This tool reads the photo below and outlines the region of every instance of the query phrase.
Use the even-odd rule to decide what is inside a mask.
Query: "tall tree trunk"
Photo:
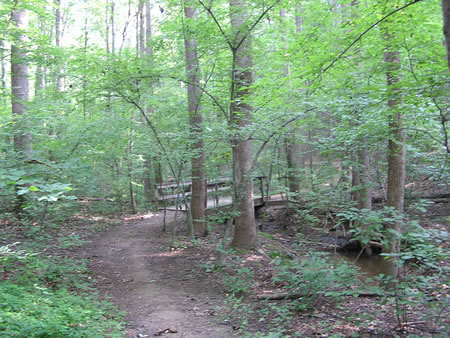
[[[39,96],[45,88],[45,77],[44,68],[40,65],[39,64],[36,68],[35,77],[35,96]]]
[[[145,3],[144,0],[139,0],[138,11],[138,25],[139,29],[138,36],[139,37],[138,42],[138,54],[142,56],[143,55],[145,54],[145,24],[145,12],[144,7]]]
[[[116,49],[115,46],[116,42],[115,33],[115,0],[112,0],[110,7],[110,16],[111,34],[111,50],[112,54],[114,54]]]
[[[156,164],[152,161],[152,157],[150,155],[146,155],[146,158],[144,162],[144,193],[147,203],[151,204],[153,208],[158,208],[158,203],[156,190],[155,186],[156,182],[155,171],[153,168]]]
[[[192,180],[192,187],[191,210],[194,231],[195,235],[206,236],[206,221],[205,217],[206,193],[206,180],[205,157],[203,137],[203,126],[201,106],[200,102],[201,98],[200,81],[200,70],[197,49],[197,43],[195,37],[192,35],[190,27],[190,20],[195,20],[197,16],[197,11],[189,4],[184,7],[185,16],[187,20],[187,24],[185,28],[185,52],[186,74],[188,82],[187,88],[191,146],[193,153],[191,158]]]
[[[366,147],[364,145],[362,148],[357,150],[355,158],[356,156],[357,161],[353,163],[352,175],[352,179],[353,197],[357,204],[358,209],[372,210],[372,193],[370,171],[370,159],[369,154]],[[365,253],[369,256],[373,254],[373,248],[369,245],[365,245]],[[363,225],[367,228],[367,226]]]
[[[366,147],[359,150],[359,162],[361,163],[360,178],[361,187],[360,190],[360,199],[358,205],[358,209],[363,209],[372,210],[372,190],[371,186],[370,163],[370,158],[369,153]]]
[[[83,115],[83,119],[86,120],[87,116],[87,70],[87,58],[88,36],[88,22],[87,15],[84,22],[84,29],[83,50],[83,63],[82,82],[83,96],[82,103]]]
[[[448,0],[442,0],[443,21],[443,31],[445,39],[445,42],[447,54],[447,59],[449,71],[450,69],[450,1]]]
[[[151,4],[150,0],[146,0],[141,9],[144,13],[141,17],[141,26],[139,30],[141,35],[144,34],[145,36],[140,38],[142,46],[141,49],[142,56],[150,68],[153,64],[152,32]],[[150,154],[145,154],[144,170],[144,194],[147,202],[153,206],[153,208],[158,208],[157,191],[155,187],[156,179],[155,169],[152,167],[156,166],[156,158]],[[151,116],[153,113],[153,107],[148,104],[144,104],[145,109],[147,116]],[[150,94],[148,95],[153,96],[153,85],[151,79],[148,83],[148,88],[144,89]],[[144,118],[141,123],[146,123]]]
[[[22,156],[30,159],[32,151],[32,138],[31,134],[28,130],[28,125],[26,116],[27,110],[27,104],[29,97],[28,66],[26,62],[26,53],[23,45],[25,44],[27,39],[24,31],[28,28],[28,12],[24,10],[16,10],[12,12],[12,21],[20,32],[16,40],[11,46],[11,80],[12,102],[12,113],[16,122],[14,134],[14,149]]]
[[[365,139],[360,139],[358,143],[356,153],[357,162],[355,165],[357,168],[359,179],[358,185],[353,185],[353,189],[357,190],[358,196],[357,201],[359,210],[363,209],[372,210],[372,194],[370,170],[370,156]],[[347,6],[343,4],[342,11],[343,21],[348,22],[358,16],[358,12],[359,0],[352,0]],[[370,255],[371,249],[366,247],[366,252]],[[359,63],[357,68],[363,67],[363,63]],[[355,110],[354,114],[359,114],[361,113]]]
[[[296,133],[296,129],[292,129],[287,132],[285,140],[286,160],[288,172],[287,171],[288,180],[288,184],[289,192],[293,194],[297,194],[300,189],[300,174],[302,154],[302,150],[303,148],[299,141],[297,141]]]
[[[352,200],[356,202],[359,206],[359,204],[361,200],[361,194],[359,188],[361,184],[361,180],[359,163],[357,163],[357,157],[353,155],[352,156]]]
[[[128,167],[129,189],[129,193],[131,212],[135,215],[137,212],[137,207],[134,189],[134,172],[133,159],[132,157],[134,149],[134,133],[133,129],[134,121],[134,115],[135,114],[131,113],[130,121],[129,138],[127,148],[127,163]]]
[[[61,8],[61,0],[55,0],[56,9],[55,18],[55,44],[57,49],[61,48],[61,42],[62,34],[61,27],[62,23]],[[62,93],[64,89],[64,80],[62,74],[62,68],[59,64],[56,71],[57,72],[56,77],[56,87],[57,93]]]
[[[14,149],[19,158],[24,159],[29,159],[32,155],[32,136],[29,130],[29,124],[27,120],[27,116],[28,109],[27,105],[29,98],[28,65],[25,57],[27,57],[24,46],[27,42],[27,38],[25,32],[28,27],[28,12],[25,10],[14,10],[12,13],[12,22],[18,30],[17,39],[11,43],[11,94],[12,112],[15,123],[13,138],[14,142]],[[17,216],[20,220],[25,202],[24,195],[17,195],[14,211]]]
[[[6,90],[6,73],[5,50],[4,41],[2,40],[0,40],[0,56],[1,74],[1,86],[3,90]]]
[[[297,136],[298,129],[297,131],[295,127],[289,127],[285,137],[285,146],[287,170],[288,181],[288,185],[289,191],[293,194],[298,193],[300,186],[300,179],[299,175],[301,166],[300,165],[302,148]],[[280,29],[282,46],[283,50],[288,48],[288,43],[286,37],[287,32],[283,28],[285,24],[286,14],[286,9],[282,8],[280,11]],[[287,61],[284,65],[284,76],[289,77],[290,70],[290,66]],[[299,29],[301,32],[301,26]]]
[[[145,31],[146,36],[145,39],[145,54],[152,59],[153,58],[152,37],[152,27],[151,10],[152,6],[151,5],[150,0],[145,1],[145,18],[146,22]]]
[[[57,49],[60,49],[61,47],[62,30],[61,29],[62,25],[61,6],[61,0],[55,0],[56,11],[55,14],[55,45]],[[62,68],[60,65],[61,60],[56,61],[58,64],[56,68],[55,80],[56,86],[56,94],[59,101],[62,97],[62,93],[64,90],[64,79],[62,75]],[[56,135],[55,129],[55,125],[50,120],[49,127],[49,137],[53,139]],[[55,161],[55,156],[53,151],[50,148],[48,152],[50,161]]]
[[[246,0],[230,0],[231,25],[236,36],[233,40],[236,44],[242,41],[241,45],[234,45],[232,49],[233,54],[232,75],[231,116],[231,127],[236,131],[240,131],[246,128],[252,124],[252,106],[246,102],[250,93],[249,86],[253,83],[252,68],[252,49],[251,40],[246,22],[248,17]],[[241,248],[252,248],[258,246],[254,208],[254,202],[253,183],[251,175],[252,161],[253,156],[252,151],[252,141],[242,134],[237,132],[232,141],[233,169],[233,191],[235,201],[239,214],[235,219],[235,227],[232,245]]]
[[[108,54],[110,54],[110,43],[109,39],[110,33],[109,35],[110,25],[110,18],[109,11],[110,7],[109,0],[106,0],[105,11],[105,34],[106,52]]]
[[[392,46],[390,33],[386,32],[385,37],[388,46],[384,54],[384,59],[387,68],[386,75],[389,97],[388,101],[389,113],[389,124],[390,134],[388,148],[388,172],[387,195],[387,205],[393,208],[401,214],[404,209],[405,176],[406,172],[405,166],[406,150],[405,146],[406,140],[406,136],[404,128],[403,115],[400,107],[401,101],[401,95],[400,90],[397,86],[399,82],[400,61],[399,52]],[[398,236],[393,236],[388,251],[390,253],[398,253],[400,249],[400,242]],[[400,222],[396,222],[390,226],[397,233],[401,233],[401,226]],[[394,259],[391,275],[395,277],[398,275],[398,267]]]

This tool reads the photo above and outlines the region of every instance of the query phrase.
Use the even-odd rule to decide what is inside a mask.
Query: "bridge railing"
[[[213,180],[207,182],[206,187],[206,207],[213,206],[217,206],[222,203],[231,204],[232,194],[232,178],[222,178]],[[157,192],[157,198],[160,203],[166,204],[170,202],[183,199],[183,193],[189,200],[191,196],[192,182],[190,181],[183,181],[178,184],[173,182],[168,182],[154,185]],[[260,196],[264,201],[264,182],[265,176],[258,176],[253,178],[255,195]]]

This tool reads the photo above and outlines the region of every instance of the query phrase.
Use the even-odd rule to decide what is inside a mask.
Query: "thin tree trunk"
[[[110,15],[111,15],[110,19],[111,29],[111,51],[113,55],[115,52],[115,29],[115,0],[112,0],[111,5],[110,11],[111,11]]]
[[[140,55],[144,55],[145,53],[145,17],[144,4],[144,0],[139,0],[138,13],[138,25],[139,29],[138,36],[139,36],[138,43],[138,52]]]
[[[109,16],[109,2],[108,0],[106,1],[105,12],[105,37],[106,49],[106,53],[109,54],[110,52],[109,29],[110,31]]]
[[[352,198],[359,206],[361,199],[361,194],[359,188],[361,184],[360,167],[356,160],[357,158],[356,156],[352,156]]]
[[[156,194],[156,190],[155,186],[156,182],[153,168],[153,164],[151,159],[148,155],[144,163],[144,192],[146,200],[149,203],[155,208],[158,208],[158,202]]]
[[[134,148],[133,138],[134,138],[133,126],[134,120],[134,115],[135,114],[131,113],[131,120],[129,134],[129,139],[127,149],[128,172],[129,182],[129,192],[131,212],[134,214],[138,213],[137,212],[137,208],[135,195],[134,190],[134,172],[132,156]]]
[[[40,65],[39,64],[36,68],[35,77],[35,96],[39,96],[45,88],[44,73],[44,68]]]
[[[445,42],[447,54],[447,59],[449,71],[450,69],[450,1],[448,0],[442,0],[443,21],[443,31],[445,39]]]
[[[141,9],[142,13],[139,31],[140,32],[141,50],[141,54],[145,62],[151,67],[153,63],[152,32],[151,4],[149,0],[148,0],[143,3]],[[156,166],[156,158],[147,153],[145,156],[144,169],[144,194],[147,202],[153,206],[153,208],[158,208],[157,190],[155,189],[156,177],[156,173],[153,167]],[[153,109],[152,105],[144,104],[145,109],[147,116],[151,116],[153,113]],[[153,96],[153,85],[150,79],[148,83],[148,88],[144,89],[151,96]],[[142,122],[145,123],[145,119],[143,118]]]
[[[62,23],[61,8],[61,0],[55,0],[56,9],[55,18],[55,44],[57,49],[61,48],[61,42],[62,34],[61,27]],[[62,68],[59,64],[56,70],[56,87],[57,93],[62,93],[64,89],[64,80],[62,74]]]
[[[82,80],[83,98],[82,102],[83,114],[83,119],[85,120],[87,116],[87,92],[86,94],[87,88],[87,76],[86,72],[87,66],[87,51],[88,41],[87,16],[84,23],[84,36],[83,57],[83,66],[84,64],[83,71]]]
[[[203,123],[200,100],[201,100],[200,79],[200,73],[199,62],[197,52],[197,43],[195,38],[190,31],[189,21],[196,19],[197,15],[196,10],[188,4],[185,6],[184,11],[187,22],[185,29],[185,52],[186,74],[188,82],[187,88],[191,146],[193,153],[191,159],[192,190],[191,207],[191,211],[194,230],[195,235],[202,236],[206,235],[206,215],[205,210],[206,200],[205,157],[203,137]]]
[[[231,115],[231,127],[238,131],[248,128],[252,123],[252,114],[253,108],[250,104],[246,102],[250,93],[249,86],[253,83],[252,66],[252,49],[251,40],[246,23],[248,15],[246,1],[242,0],[230,0],[231,25],[235,33],[235,37],[234,41],[238,42],[245,38],[240,45],[232,48],[233,55],[232,76]],[[256,233],[256,226],[254,210],[254,204],[253,181],[251,176],[252,160],[253,156],[252,149],[252,140],[242,135],[237,135],[232,139],[233,171],[233,189],[235,201],[239,214],[235,219],[235,229],[232,242],[232,246],[242,248],[253,248],[259,245]]]
[[[31,134],[28,130],[28,125],[26,116],[29,97],[28,66],[26,62],[26,53],[23,45],[27,40],[25,33],[21,32],[11,46],[11,81],[12,103],[12,113],[16,122],[14,134],[14,149],[22,156],[30,159],[32,151],[32,138]],[[12,12],[12,21],[19,30],[24,31],[28,28],[28,12],[24,10],[17,10]]]
[[[145,41],[145,54],[151,58],[153,57],[152,42],[152,27],[151,10],[152,6],[151,5],[150,0],[145,1],[145,18],[146,22],[145,33],[146,34]]]
[[[355,190],[355,197],[357,201],[358,205],[358,209],[372,210],[372,193],[370,171],[370,159],[369,154],[366,147],[364,146],[357,151],[358,164],[356,164],[358,173],[358,178],[359,182],[351,182],[357,184],[352,186]],[[373,253],[373,246],[367,243],[364,248],[366,255],[371,256]],[[368,225],[362,225],[366,230]]]
[[[61,0],[55,0],[56,11],[55,14],[55,45],[57,49],[61,49],[61,43],[62,33],[61,28],[62,24],[61,7]],[[56,86],[56,91],[58,99],[61,99],[61,94],[64,90],[64,79],[62,75],[62,68],[59,63],[62,61],[58,60],[58,64],[56,68],[56,76],[55,80]],[[50,122],[49,127],[49,137],[53,139],[56,135],[54,123]],[[50,161],[54,161],[56,160],[53,152],[50,148],[48,152]]]
[[[371,185],[370,164],[370,160],[369,153],[366,146],[359,151],[359,162],[361,163],[360,180],[361,185],[360,194],[360,198],[358,208],[361,209],[365,209],[372,210],[372,190]]]
[[[1,85],[3,90],[7,89],[6,88],[6,65],[4,51],[5,51],[4,42],[3,40],[0,40],[0,55],[1,73]]]

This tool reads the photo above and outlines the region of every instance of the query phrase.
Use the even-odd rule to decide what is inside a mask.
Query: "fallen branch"
[[[256,295],[256,299],[259,300],[277,300],[298,299],[303,297],[306,295],[303,293],[269,293],[265,294],[260,294]],[[381,294],[373,292],[363,292],[356,294],[355,297],[367,298],[378,297],[382,296]],[[325,293],[321,293],[321,295],[326,296]]]

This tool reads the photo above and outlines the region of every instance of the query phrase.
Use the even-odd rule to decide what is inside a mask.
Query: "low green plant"
[[[63,249],[67,249],[73,247],[79,247],[89,242],[85,241],[80,238],[77,234],[71,234],[71,235],[58,238],[59,246],[59,247]]]
[[[385,308],[390,308],[397,321],[397,327],[406,332],[411,328],[410,323],[418,322],[423,323],[421,329],[425,332],[431,332],[440,337],[439,333],[443,333],[448,332],[449,328],[446,318],[448,318],[449,312],[447,293],[448,276],[450,271],[447,267],[441,273],[429,275],[407,274],[404,269],[396,279],[389,275],[385,275],[381,274],[373,278],[367,279],[368,289],[373,288],[386,291],[377,293],[382,297],[377,298],[379,303]]]
[[[78,262],[67,258],[59,259],[49,255],[45,256],[31,251],[25,247],[20,247],[20,242],[0,247],[0,277],[2,281],[0,285],[0,336],[15,337],[122,337],[122,327],[121,314],[110,303],[98,300],[90,284],[90,276],[86,266],[86,261]]]
[[[326,253],[314,252],[307,254],[300,262],[294,261],[283,261],[283,264],[277,267],[277,273],[273,278],[273,282],[279,284],[286,290],[288,294],[297,294],[300,296],[293,301],[295,305],[296,310],[304,311],[313,308],[317,300],[322,296],[332,299],[334,303],[338,303],[343,296],[352,295],[358,292],[351,287],[358,284],[359,271],[356,267],[344,261],[335,267],[329,260]],[[281,259],[277,261],[281,264]]]
[[[340,219],[339,226],[343,223],[349,223],[351,228],[348,233],[352,233],[352,239],[360,242],[362,246],[368,245],[370,241],[374,241],[378,242],[385,247],[389,247],[389,245],[393,236],[399,236],[401,235],[392,231],[390,225],[399,222],[404,222],[404,217],[391,207],[384,207],[383,209],[377,210],[350,208],[337,214]]]
[[[250,305],[243,301],[242,297],[239,297],[234,294],[229,294],[226,299],[224,308],[225,310],[224,314],[225,320],[234,323],[239,323],[232,326],[235,328],[239,330],[244,333],[248,329],[252,319],[255,311]]]
[[[251,290],[254,285],[254,274],[249,268],[245,267],[241,267],[235,271],[231,273],[225,273],[222,277],[222,284],[226,292],[235,295],[239,296],[241,295],[248,294]]]
[[[102,337],[106,336],[113,337],[122,337],[121,330],[122,326],[119,314],[109,303],[105,302],[100,303],[94,296],[77,294],[64,289],[53,290],[42,285],[19,285],[9,281],[4,281],[0,286],[0,331],[0,335],[6,337]]]
[[[448,232],[445,231],[431,230],[423,228],[417,221],[413,220],[407,223],[404,231],[401,237],[402,241],[402,245],[400,253],[390,256],[396,256],[402,266],[406,261],[420,268],[430,269],[438,272],[441,268],[440,262],[449,260],[450,256],[448,251],[444,250],[442,244],[447,242],[448,238]]]

